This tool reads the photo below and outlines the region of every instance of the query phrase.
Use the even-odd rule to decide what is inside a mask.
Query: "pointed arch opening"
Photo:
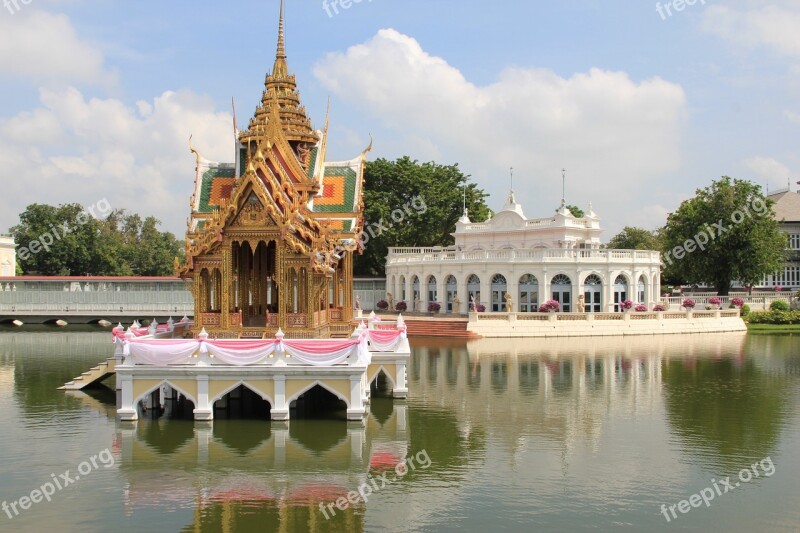
[[[328,388],[321,382],[318,381],[304,391],[296,395],[288,401],[290,408],[290,419],[311,420],[327,419],[330,420],[347,420],[347,411],[348,405],[346,401],[336,393]]]
[[[271,403],[265,399],[257,392],[248,387],[245,383],[239,383],[231,389],[220,396],[213,403],[214,419],[257,420],[270,420]]]
[[[194,420],[195,398],[186,394],[167,380],[164,381],[138,397],[134,403],[137,407],[139,418],[153,420],[163,418],[169,420]]]

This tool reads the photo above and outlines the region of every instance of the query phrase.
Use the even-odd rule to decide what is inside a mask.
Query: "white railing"
[[[753,310],[766,310],[773,301],[778,300],[789,300],[788,292],[786,296],[782,297],[776,295],[770,296],[758,296],[756,297],[744,296],[718,296],[721,302],[721,308],[725,309],[729,308],[731,299],[735,297],[740,297]],[[681,304],[688,298],[694,300],[696,305],[695,310],[704,310],[706,306],[709,306],[708,299],[716,294],[712,293],[705,293],[709,296],[701,296],[697,294],[674,297],[662,297],[661,302],[672,310],[678,310],[682,309]]]
[[[387,260],[388,265],[424,262],[460,262],[501,261],[505,262],[519,260],[546,262],[561,262],[565,261],[584,262],[615,262],[660,264],[660,253],[655,251],[621,250],[570,249],[537,249],[533,250],[523,249],[485,250],[459,251],[424,248],[390,248]]]
[[[690,315],[685,311],[679,312],[673,311],[655,312],[651,311],[645,312],[605,312],[583,313],[556,312],[548,313],[515,313],[493,312],[485,313],[473,312],[469,313],[469,322],[488,321],[533,321],[537,320],[554,321],[618,321],[654,319],[662,320],[679,319],[686,319]],[[691,312],[691,318],[698,319],[719,318],[723,317],[728,318],[739,317],[739,309],[721,309],[719,310],[695,310]]]

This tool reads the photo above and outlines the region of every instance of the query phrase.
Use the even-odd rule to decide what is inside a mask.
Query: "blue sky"
[[[606,240],[624,225],[658,227],[681,201],[723,174],[749,179],[774,189],[799,181],[800,85],[800,1],[792,0],[768,2],[699,0],[677,12],[673,0],[662,17],[650,0],[600,2],[400,0],[367,0],[324,10],[322,1],[287,0],[287,47],[290,68],[297,76],[303,100],[316,127],[323,127],[326,99],[331,98],[329,159],[350,159],[375,137],[374,157],[400,157],[456,164],[491,194],[490,205],[499,209],[509,186],[509,167],[515,167],[514,187],[528,217],[549,216],[561,201],[561,168],[567,168],[567,201],[586,207],[590,201],[604,223]],[[18,7],[0,5],[0,84],[0,161],[6,193],[0,197],[0,231],[9,228],[28,204],[78,202],[88,206],[106,197],[113,206],[159,217],[167,230],[183,235],[193,180],[193,158],[185,146],[190,133],[204,157],[219,160],[232,159],[231,97],[236,101],[239,125],[244,127],[258,101],[275,53],[279,1],[190,2],[186,1],[17,0]]]

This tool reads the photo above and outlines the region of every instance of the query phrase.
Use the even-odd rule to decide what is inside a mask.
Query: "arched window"
[[[570,312],[571,310],[572,283],[570,278],[563,274],[557,274],[551,281],[551,291],[552,299],[558,301],[561,305],[561,310],[564,312]]]
[[[446,299],[445,306],[446,304],[446,312],[450,313],[454,312],[459,313],[461,309],[456,309],[454,304],[455,298],[457,294],[457,281],[455,277],[451,275],[448,275],[445,281]]]
[[[399,279],[399,285],[400,291],[399,293],[400,301],[406,301],[406,283],[405,276],[400,276]]]
[[[507,291],[507,282],[505,277],[500,274],[495,274],[492,279],[491,290],[491,303],[493,312],[506,312],[505,296]]]
[[[427,284],[427,303],[438,302],[437,285],[437,280],[435,276],[431,275],[428,279]]]
[[[628,299],[628,284],[627,279],[624,275],[620,274],[615,280],[614,285],[614,311],[618,313],[621,309],[619,304],[623,301]]]
[[[519,281],[519,312],[535,312],[538,308],[538,292],[539,288],[537,278],[531,274],[524,274]]]
[[[480,279],[477,275],[473,274],[467,279],[467,293],[469,304],[470,306],[474,303],[475,305],[480,304],[481,293],[480,292]],[[470,310],[474,310],[475,309],[470,308]]]
[[[420,283],[419,278],[415,275],[412,279],[412,301],[410,302],[412,311],[419,311],[417,303],[420,299]]]
[[[646,287],[646,277],[643,275],[641,275],[637,284],[637,302],[640,303],[647,304],[645,299]]]
[[[600,312],[602,309],[602,281],[600,277],[594,274],[588,276],[584,282],[584,296],[585,302],[584,309],[579,311],[588,312]]]

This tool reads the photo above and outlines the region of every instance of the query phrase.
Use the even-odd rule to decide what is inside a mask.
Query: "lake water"
[[[397,531],[800,531],[800,336],[716,335],[616,339],[447,341],[412,338],[413,355],[408,369],[409,399],[373,398],[365,426],[334,420],[304,420],[283,424],[246,420],[218,420],[210,424],[161,419],[122,424],[116,422],[114,390],[67,393],[55,389],[111,354],[110,333],[98,330],[33,330],[0,330],[0,501],[10,506],[0,512],[0,531],[132,532]],[[337,499],[360,488],[368,497],[337,510]],[[19,499],[61,485],[36,503]],[[415,468],[396,467],[407,458]]]

